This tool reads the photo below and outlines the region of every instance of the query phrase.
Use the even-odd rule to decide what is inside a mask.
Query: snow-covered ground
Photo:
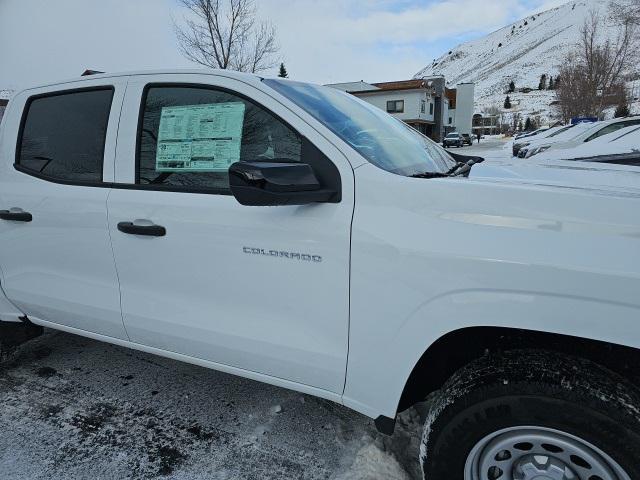
[[[460,148],[452,148],[448,150],[454,153],[459,153],[465,155],[479,156],[483,158],[488,162],[509,160],[511,157],[511,138],[505,138],[501,136],[487,136],[478,143],[475,139],[472,146],[467,146]]]
[[[22,347],[16,361],[0,368],[0,479],[11,480],[98,478],[103,479],[143,478],[194,479],[261,479],[416,480],[419,473],[417,462],[421,423],[418,410],[412,409],[401,416],[393,438],[377,434],[371,420],[337,404],[298,393],[159,357],[59,332],[49,331],[46,335]]]

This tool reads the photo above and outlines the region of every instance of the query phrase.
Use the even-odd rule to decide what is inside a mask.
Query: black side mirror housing
[[[230,166],[229,171],[230,188],[234,196],[240,204],[252,206],[302,205],[314,203],[333,202],[337,192],[324,188],[310,165],[302,163],[290,162],[236,162]]]

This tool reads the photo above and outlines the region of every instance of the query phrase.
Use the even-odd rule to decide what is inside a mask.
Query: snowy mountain
[[[576,0],[555,8],[530,16],[479,39],[461,44],[444,55],[416,74],[415,78],[436,75],[444,75],[450,88],[461,82],[476,82],[476,112],[480,113],[494,106],[502,110],[508,85],[512,80],[518,89],[530,87],[533,92],[509,94],[514,107],[507,112],[517,112],[524,116],[539,117],[543,121],[554,115],[550,104],[554,99],[554,92],[550,90],[537,91],[541,75],[556,76],[562,57],[578,43],[580,29],[591,11],[597,12],[604,18],[608,18],[609,1],[603,0]],[[603,26],[603,34],[614,38],[618,27],[608,24]]]

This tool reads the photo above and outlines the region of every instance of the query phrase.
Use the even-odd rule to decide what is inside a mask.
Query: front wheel
[[[421,460],[425,479],[476,480],[625,480],[640,479],[640,392],[625,379],[592,362],[555,353],[538,351],[512,351],[495,357],[487,356],[468,365],[454,375],[432,403],[423,434],[421,449]]]

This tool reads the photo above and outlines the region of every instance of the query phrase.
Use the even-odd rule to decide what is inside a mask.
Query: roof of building
[[[349,83],[328,85],[332,87],[339,88],[352,94],[365,93],[380,93],[388,91],[413,90],[432,88],[432,78],[422,78],[420,79],[401,80],[399,81],[381,82],[368,84],[366,82],[350,82],[357,88],[349,89],[343,87],[349,85]],[[367,84],[370,88],[366,88]],[[434,79],[439,77],[433,77]]]
[[[398,90],[415,89],[424,88],[428,87],[428,80],[420,79],[413,79],[409,80],[387,82],[373,83],[373,85],[379,89],[384,90]]]
[[[341,90],[347,92],[366,91],[379,89],[373,85],[368,83],[361,80],[357,82],[347,82],[330,84],[324,85],[326,86]]]

